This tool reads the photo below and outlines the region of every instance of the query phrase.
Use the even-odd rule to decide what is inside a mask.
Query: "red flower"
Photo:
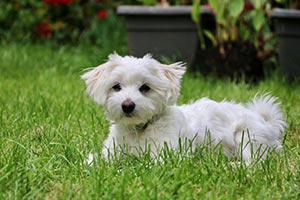
[[[101,19],[106,19],[107,15],[107,11],[105,10],[99,10],[96,14],[96,18]]]
[[[50,25],[49,22],[44,22],[40,23],[37,27],[37,34],[42,37],[50,37],[52,34],[53,30],[52,30]]]
[[[243,12],[245,12],[250,11],[254,9],[254,7],[251,1],[246,1],[245,5],[244,6]]]
[[[73,3],[74,0],[42,0],[44,3],[49,4],[50,4],[58,6],[65,6],[69,4]]]

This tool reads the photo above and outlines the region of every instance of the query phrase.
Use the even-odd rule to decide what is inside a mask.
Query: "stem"
[[[203,32],[201,28],[201,24],[200,23],[196,23],[197,31],[200,42],[200,46],[202,50],[206,48],[205,39],[204,41],[204,36]]]

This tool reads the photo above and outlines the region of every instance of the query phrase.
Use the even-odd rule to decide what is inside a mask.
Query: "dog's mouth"
[[[137,117],[137,113],[134,111],[129,113],[123,112],[122,114],[122,118],[126,118],[125,119]]]
[[[144,123],[145,120],[141,117],[139,116],[137,112],[134,112],[130,113],[123,113],[121,117],[117,121],[120,123],[126,124],[130,125],[128,124],[134,125]]]
[[[134,114],[132,113],[124,113],[124,116],[128,118],[132,118]]]

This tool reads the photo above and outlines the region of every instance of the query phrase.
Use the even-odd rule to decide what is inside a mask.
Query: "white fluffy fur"
[[[103,156],[107,158],[111,155],[119,154],[122,147],[126,146],[130,152],[138,154],[140,150],[145,151],[150,147],[153,156],[164,147],[165,142],[173,149],[178,149],[179,137],[183,142],[187,139],[192,141],[193,146],[204,143],[208,132],[210,140],[215,144],[222,144],[225,155],[229,158],[238,154],[240,148],[242,147],[242,159],[247,162],[251,161],[252,152],[259,151],[260,156],[269,147],[274,147],[282,150],[281,137],[286,125],[278,103],[276,103],[276,98],[267,95],[256,97],[249,103],[245,105],[225,101],[216,102],[207,98],[203,98],[191,104],[179,106],[175,105],[180,89],[180,82],[185,70],[182,63],[167,65],[161,64],[149,55],[139,58],[128,56],[122,57],[116,54],[111,54],[107,62],[84,74],[82,78],[86,82],[88,94],[100,105],[104,106],[107,118],[110,122],[110,133],[104,143]],[[129,116],[124,113],[121,105],[126,100],[133,102],[137,106]],[[151,88],[146,92],[140,92],[139,88],[144,84]],[[120,91],[115,91],[112,87],[118,83],[122,86]]]

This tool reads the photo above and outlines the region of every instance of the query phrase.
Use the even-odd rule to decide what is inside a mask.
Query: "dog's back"
[[[279,103],[276,103],[276,98],[267,95],[260,97],[256,97],[249,103],[245,105],[228,101],[216,102],[207,98],[200,99],[194,103],[185,105],[179,107],[183,112],[188,120],[191,127],[198,135],[199,142],[203,142],[205,138],[205,134],[209,132],[209,136],[213,143],[217,144],[222,143],[225,153],[229,158],[233,155],[239,155],[239,149],[241,145],[243,148],[243,159],[247,162],[251,160],[252,154],[254,153],[258,156],[263,156],[264,152],[270,147],[271,148],[282,149],[281,136],[283,133],[286,126],[283,114],[281,112]]]

